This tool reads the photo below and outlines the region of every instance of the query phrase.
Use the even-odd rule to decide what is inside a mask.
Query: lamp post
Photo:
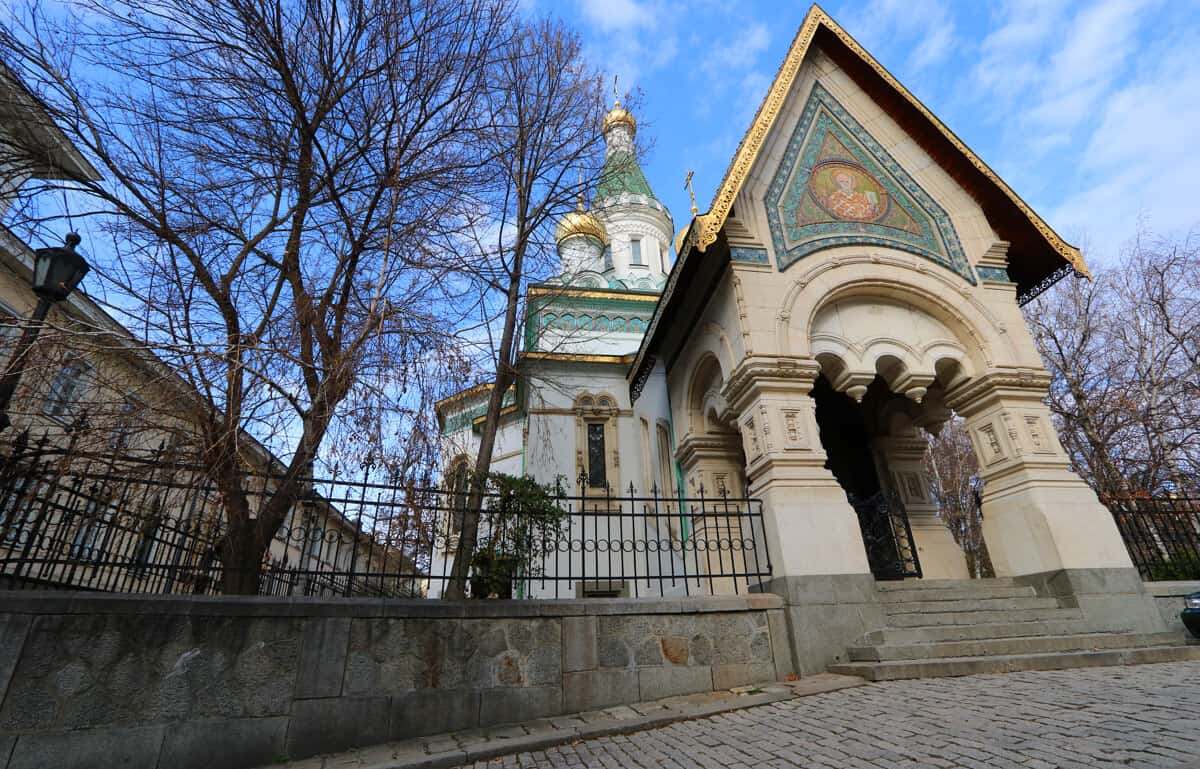
[[[85,259],[74,250],[81,241],[80,235],[72,232],[65,237],[65,247],[49,247],[36,250],[32,287],[38,298],[38,302],[25,327],[0,381],[0,432],[6,430],[11,423],[7,411],[13,395],[24,371],[29,351],[37,338],[51,306],[69,296],[90,269]]]

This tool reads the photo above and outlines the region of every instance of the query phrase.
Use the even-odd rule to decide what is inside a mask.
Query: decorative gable
[[[976,283],[948,215],[819,82],[815,84],[765,197],[771,235],[780,271],[820,249],[851,244],[868,244],[892,247],[925,257],[956,272],[972,284]]]

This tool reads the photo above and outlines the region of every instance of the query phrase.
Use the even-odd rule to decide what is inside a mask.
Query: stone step
[[[1200,660],[1200,645],[1174,645],[1087,651],[969,657],[873,662],[853,662],[830,665],[829,672],[846,675],[857,675],[872,681],[943,677],[1036,670],[1045,670]]]
[[[1036,597],[1036,592],[1032,586],[1020,586],[949,587],[941,588],[921,588],[889,590],[880,592],[880,601],[885,604],[915,601],[980,600],[984,599]]]
[[[1021,597],[908,601],[884,604],[885,612],[890,616],[914,613],[943,613],[993,611],[1012,611],[1061,608],[1056,598],[1029,596]]]
[[[1124,632],[1129,630],[1128,626],[1117,624],[1099,624],[1093,621],[1075,619],[1026,622],[998,622],[973,625],[946,625],[933,627],[887,628],[868,632],[855,643],[859,646],[876,645],[895,645],[1036,636],[1081,634],[1105,632]]]
[[[877,582],[877,589],[882,592],[916,589],[920,590],[953,588],[976,589],[984,589],[992,587],[1023,587],[1014,578],[1008,577],[972,579],[913,579]]]
[[[1017,623],[1050,620],[1067,620],[1080,619],[1084,616],[1078,608],[1037,608],[1035,609],[960,611],[894,614],[887,617],[887,627],[892,628],[903,628],[926,627],[949,625],[974,625],[1011,622]]]
[[[1015,655],[1057,652],[1082,651],[1171,645],[1181,641],[1180,634],[1176,632],[1153,633],[1092,633],[1052,636],[1019,636],[1004,638],[891,645],[852,646],[847,649],[849,661],[879,662],[883,661]]]

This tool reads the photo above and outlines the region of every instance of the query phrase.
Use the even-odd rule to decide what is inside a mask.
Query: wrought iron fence
[[[0,472],[0,587],[95,590],[138,593],[221,593],[234,572],[225,496],[199,468],[167,461],[162,451],[145,456],[101,456],[65,452],[21,439],[11,449]],[[492,545],[486,557],[473,560],[471,590],[521,598],[746,593],[771,575],[760,501],[727,496],[687,498],[637,494],[631,489],[625,495],[557,492],[550,498],[557,513],[535,524],[506,510],[498,491],[488,491],[478,512],[482,540]],[[369,468],[356,477],[308,478],[257,568],[259,594],[336,596],[439,597],[445,589],[465,511],[465,491],[395,483]],[[279,475],[252,474],[244,491],[251,526],[282,480]]]
[[[1180,579],[1200,579],[1200,499],[1180,497],[1108,499],[1108,504],[1134,564],[1144,579],[1153,580]]]

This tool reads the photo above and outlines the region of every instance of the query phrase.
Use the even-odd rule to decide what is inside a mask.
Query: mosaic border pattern
[[[770,264],[769,255],[767,250],[763,248],[732,246],[730,249],[730,261],[754,264],[761,264],[766,265]]]
[[[779,270],[784,271],[801,259],[823,249],[844,245],[880,245],[904,250],[921,256],[954,271],[974,286],[978,282],[967,260],[948,215],[818,81],[814,86],[766,195],[768,220]],[[807,225],[804,230],[816,236],[787,249],[778,210],[788,180],[805,169],[796,167],[799,162],[811,167],[821,142],[808,140],[823,131],[837,130],[854,140],[844,142],[856,161],[865,167],[882,170],[877,179],[891,191],[899,189],[937,229],[936,238],[932,232],[930,238],[944,249],[944,253],[930,250],[911,234],[870,224],[853,222],[833,222]]]
[[[1006,269],[1001,267],[978,266],[975,268],[981,281],[1002,282],[1008,283],[1012,281]]]

